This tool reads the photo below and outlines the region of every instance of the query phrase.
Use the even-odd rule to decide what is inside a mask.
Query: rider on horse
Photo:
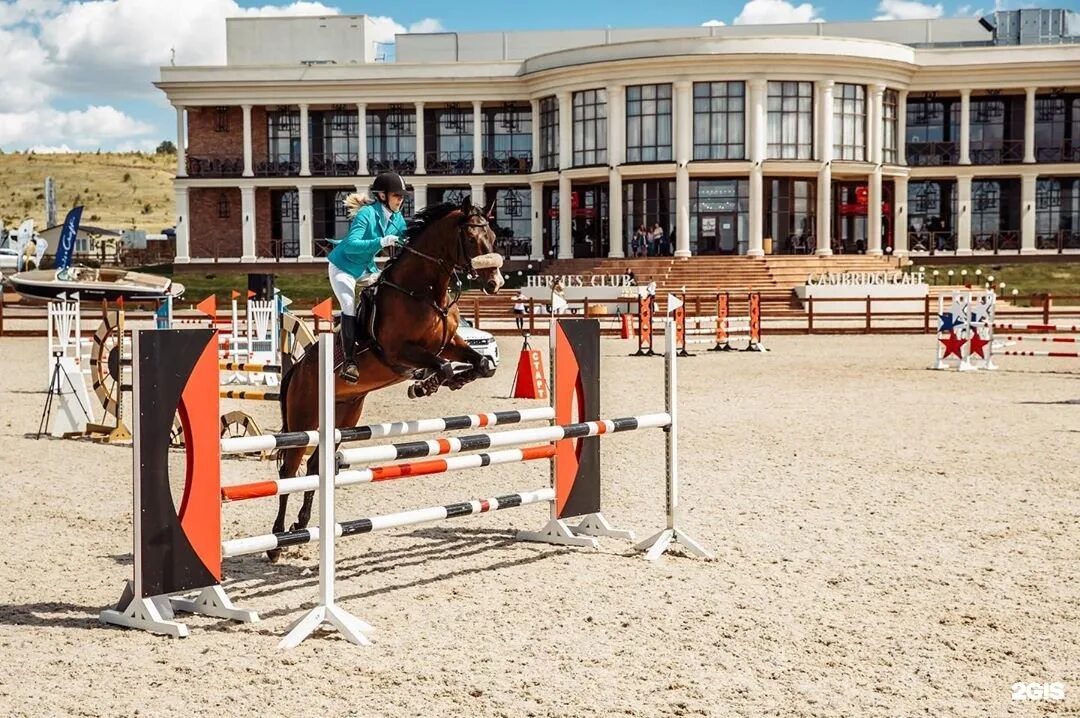
[[[340,376],[347,381],[354,384],[359,378],[354,356],[360,313],[356,301],[356,288],[369,286],[377,280],[379,271],[374,258],[381,249],[401,244],[406,228],[400,210],[406,195],[411,189],[397,173],[388,172],[377,175],[370,189],[373,198],[360,194],[351,194],[344,201],[351,220],[349,232],[342,240],[335,240],[336,247],[328,254],[330,283],[341,309],[340,334],[344,358]]]

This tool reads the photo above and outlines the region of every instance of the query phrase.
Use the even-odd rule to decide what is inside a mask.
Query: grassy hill
[[[112,229],[140,229],[155,233],[175,223],[173,181],[177,161],[174,155],[146,155],[138,153],[99,153],[45,154],[1,153],[0,158],[0,217],[9,229],[27,219],[33,219],[37,228],[45,227],[44,186],[47,175],[53,177],[56,188],[58,222],[62,221],[66,212],[78,203],[84,205],[83,224]]]

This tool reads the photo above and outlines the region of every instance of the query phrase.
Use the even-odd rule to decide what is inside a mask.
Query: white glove
[[[399,241],[398,237],[394,235],[388,235],[383,237],[380,243],[382,248],[386,248],[393,247],[397,245]]]

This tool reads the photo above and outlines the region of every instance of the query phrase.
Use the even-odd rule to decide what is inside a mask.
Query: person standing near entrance
[[[381,249],[399,245],[406,230],[405,222],[400,211],[409,188],[397,173],[383,173],[376,178],[371,186],[372,197],[359,193],[345,197],[344,203],[351,221],[348,234],[340,240],[333,240],[335,246],[328,256],[328,271],[330,283],[341,309],[340,335],[344,357],[340,375],[347,382],[354,383],[359,379],[358,370],[354,359],[359,315],[355,292],[374,283],[380,274],[374,258]]]

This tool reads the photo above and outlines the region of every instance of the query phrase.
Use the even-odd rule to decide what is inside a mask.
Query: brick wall
[[[272,215],[273,209],[271,199],[271,190],[267,188],[256,188],[255,193],[255,221],[256,255],[261,257],[272,256],[271,244],[272,234]]]
[[[267,115],[266,108],[262,106],[256,106],[252,108],[251,118],[252,128],[252,151],[253,167],[257,168],[261,162],[267,161],[268,143],[268,138]]]
[[[239,258],[242,254],[242,218],[241,196],[239,188],[211,189],[191,188],[189,192],[189,207],[190,257],[195,258]],[[229,208],[228,217],[223,219],[220,215],[220,200],[223,193],[227,200]]]
[[[197,157],[204,156],[212,156],[243,157],[243,120],[242,109],[238,106],[227,107],[227,131],[217,131],[218,107],[209,107],[191,107],[187,108],[188,126],[188,155]]]

